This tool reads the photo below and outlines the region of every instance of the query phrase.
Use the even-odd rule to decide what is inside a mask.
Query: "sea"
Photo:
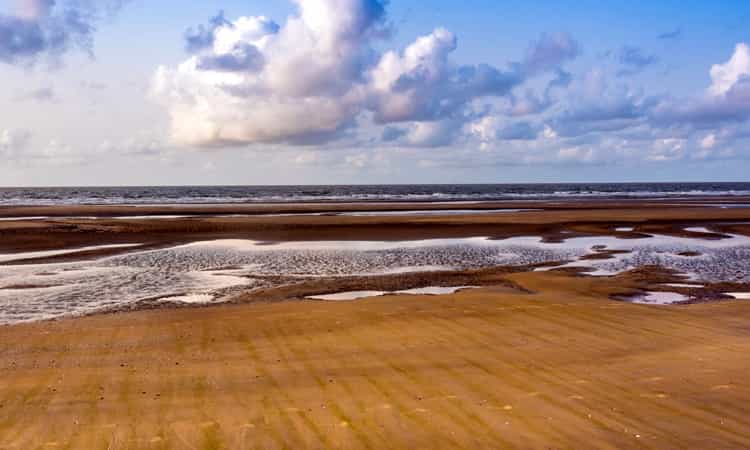
[[[284,203],[307,202],[379,202],[383,201],[428,202],[543,200],[585,198],[619,199],[638,198],[681,198],[750,196],[750,182],[724,182],[720,183],[614,183],[536,184],[452,184],[430,185],[368,185],[264,186],[165,186],[155,187],[143,186],[121,187],[40,187],[28,188],[16,187],[0,188],[0,205],[66,205],[89,204],[214,204],[231,203]]]

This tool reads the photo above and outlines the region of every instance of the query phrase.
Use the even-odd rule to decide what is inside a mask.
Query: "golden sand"
[[[750,448],[750,387],[746,380],[750,362],[750,303],[731,302],[671,307],[643,306],[609,300],[607,294],[617,289],[616,281],[551,273],[518,273],[507,277],[533,293],[525,293],[505,287],[487,287],[444,296],[389,296],[354,302],[295,301],[192,309],[144,311],[0,328],[0,449],[68,448],[77,449],[361,448],[366,449],[399,448]]]

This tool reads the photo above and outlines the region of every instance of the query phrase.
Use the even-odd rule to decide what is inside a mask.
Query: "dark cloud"
[[[197,69],[203,70],[237,72],[243,71],[255,72],[263,68],[264,62],[264,58],[261,52],[254,45],[246,43],[236,43],[231,52],[217,55],[212,54],[199,57],[197,64]]]
[[[0,62],[10,64],[32,65],[44,58],[53,63],[59,63],[59,58],[66,52],[73,48],[77,48],[89,54],[93,53],[93,37],[97,23],[101,17],[100,10],[110,14],[119,9],[124,2],[118,1],[99,2],[70,0],[58,3],[52,0],[22,0],[17,15],[0,14]]]
[[[643,49],[637,47],[625,46],[618,53],[618,60],[622,67],[618,72],[618,76],[629,76],[634,75],[657,63],[660,60],[654,55],[646,53]]]
[[[680,28],[675,29],[675,30],[662,33],[657,36],[658,39],[667,40],[672,40],[681,38],[682,34],[682,32],[681,28]]]
[[[218,14],[210,19],[208,25],[200,25],[195,28],[190,28],[184,32],[185,50],[189,53],[195,53],[212,46],[215,39],[215,32],[217,28],[224,26],[232,27],[232,23],[225,19],[224,12],[220,11]]]

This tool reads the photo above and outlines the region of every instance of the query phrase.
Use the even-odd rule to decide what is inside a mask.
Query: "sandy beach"
[[[488,288],[439,297],[393,296],[348,303],[290,302],[199,309],[148,311],[1,328],[0,441],[1,448],[522,448],[746,448],[750,443],[747,408],[750,392],[745,380],[750,339],[746,322],[747,303],[730,302],[665,309],[608,301],[605,294],[615,286],[609,281],[548,274],[519,274],[509,278],[535,293]]]
[[[749,388],[745,382],[750,344],[747,301],[729,299],[722,292],[749,290],[740,282],[664,288],[681,280],[671,271],[648,266],[611,276],[592,276],[577,268],[540,271],[536,265],[467,270],[316,278],[237,293],[228,304],[127,308],[88,316],[0,327],[0,449],[57,448],[163,449],[282,448],[743,448],[750,447]],[[651,233],[712,244],[728,236],[750,236],[750,208],[725,209],[688,204],[658,207],[649,202],[546,205],[536,202],[536,211],[363,217],[326,215],[256,216],[241,206],[208,207],[209,214],[248,214],[241,217],[144,218],[149,214],[194,215],[191,209],[141,211],[138,218],[73,218],[69,216],[127,215],[130,207],[3,208],[0,215],[21,219],[0,221],[0,250],[5,254],[69,249],[64,254],[3,263],[40,264],[93,259],[132,252],[127,246],[76,252],[82,246],[134,243],[155,249],[208,239],[251,239],[259,241],[359,240],[382,241],[485,236],[503,240],[532,234],[552,243],[579,237],[613,237],[628,243]],[[304,298],[319,293],[368,290],[390,291],[436,285],[477,287],[446,295],[387,295],[346,302],[315,301]],[[677,291],[703,300],[668,306],[643,305],[621,300],[636,292]],[[608,260],[619,252],[599,250],[581,260]],[[368,205],[346,206],[345,211],[372,211]]]
[[[230,1],[0,0],[0,336],[0,450],[619,450],[750,450],[750,1],[634,2],[343,0]]]

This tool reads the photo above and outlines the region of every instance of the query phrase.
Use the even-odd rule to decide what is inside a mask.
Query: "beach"
[[[745,382],[750,336],[746,318],[750,305],[727,294],[749,292],[743,249],[750,234],[750,207],[717,208],[715,199],[625,201],[481,202],[470,204],[344,204],[0,207],[0,272],[27,282],[2,287],[7,305],[57,288],[61,299],[67,286],[38,286],[36,279],[75,280],[76,286],[96,287],[91,304],[81,305],[83,291],[74,291],[76,312],[35,320],[32,301],[0,328],[0,448],[660,448],[745,448],[750,445],[749,388]],[[103,270],[104,287],[119,272],[136,280],[159,267],[169,283],[152,282],[153,298],[103,304],[92,301],[130,291],[104,288],[94,275]],[[311,297],[368,290],[375,296],[348,301],[320,301]],[[397,292],[442,287],[462,288],[446,295],[414,295]],[[222,284],[210,291],[193,290],[215,280],[252,279],[254,284]],[[656,293],[681,295],[672,305],[639,298]],[[179,291],[170,291],[172,284],[196,277]],[[703,280],[685,279],[690,269]]]
[[[0,441],[4,448],[625,448],[741,448],[749,446],[747,406],[750,392],[745,380],[749,344],[746,303],[730,302],[663,309],[605,300],[609,282],[591,292],[588,279],[546,274],[525,274],[510,278],[536,293],[530,294],[490,288],[437,297],[401,296],[377,298],[359,302],[287,302],[196,309],[148,311],[0,328],[2,383],[0,417]]]
[[[750,449],[750,36],[750,1],[648,2],[305,0],[212,2],[103,0],[0,0],[0,204],[0,450],[411,450]]]

